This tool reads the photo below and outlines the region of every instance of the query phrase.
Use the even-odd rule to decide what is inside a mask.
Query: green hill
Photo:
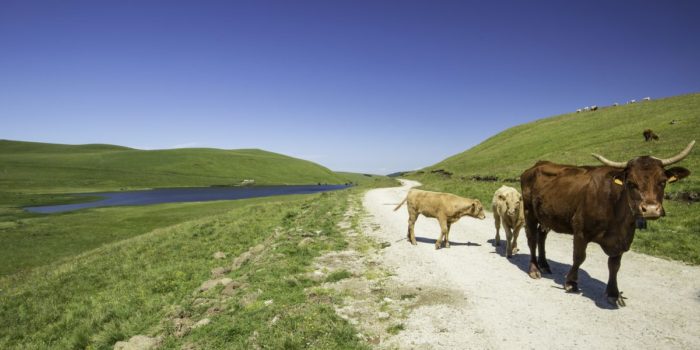
[[[407,176],[423,182],[426,188],[480,199],[489,210],[493,192],[504,183],[519,189],[519,175],[539,160],[580,165],[600,165],[590,154],[599,153],[612,160],[625,161],[640,155],[651,155],[661,158],[669,157],[680,151],[692,140],[700,140],[700,93],[680,96],[613,107],[604,107],[594,112],[571,113],[535,121],[508,129],[463,152]],[[700,217],[696,203],[666,200],[667,217],[651,224],[648,231],[639,231],[633,248],[649,253],[700,264],[700,244],[696,243],[700,236]],[[690,177],[668,186],[665,192],[673,196],[682,193],[700,193],[700,146],[696,146],[689,156],[678,164],[691,170]],[[648,127],[660,136],[658,141],[645,142],[642,133]],[[490,178],[497,181],[483,181]]]
[[[659,157],[668,157],[680,151],[692,140],[700,140],[700,93],[627,105],[603,108],[593,112],[572,113],[544,119],[510,128],[466,151],[448,158],[426,169],[431,170],[442,169],[461,175],[495,175],[507,178],[517,177],[539,159],[572,164],[600,164],[589,154],[598,153],[610,159],[625,161],[639,155],[653,155]],[[700,169],[700,150],[695,149],[681,164],[690,169]],[[658,141],[645,142],[642,133],[648,127],[661,137]],[[688,179],[695,184],[700,184],[700,176]],[[671,124],[674,119],[677,123]]]
[[[285,184],[346,183],[345,178],[322,166],[311,162],[257,149],[226,150],[201,148],[195,149],[139,150],[119,146],[95,144],[87,145],[66,145],[0,140],[0,188],[8,192],[24,191],[35,193],[80,192],[141,188],[228,185],[240,184],[244,179],[254,179],[256,184]]]

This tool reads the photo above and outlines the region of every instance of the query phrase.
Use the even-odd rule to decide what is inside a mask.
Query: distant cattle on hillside
[[[658,135],[657,135],[650,129],[645,129],[643,132],[644,139],[648,142],[648,141],[657,140],[659,139]]]

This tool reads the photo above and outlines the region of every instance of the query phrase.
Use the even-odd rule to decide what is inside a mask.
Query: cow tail
[[[403,199],[403,201],[398,204],[394,209],[394,211],[396,211],[405,203],[406,203],[408,196],[405,196],[407,197]]]

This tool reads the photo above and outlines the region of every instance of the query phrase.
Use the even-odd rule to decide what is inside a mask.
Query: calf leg
[[[510,225],[505,224],[507,225],[504,225],[504,229],[506,234],[506,257],[508,258],[512,257],[513,252],[512,251],[513,247],[512,246],[512,238],[513,234]]]
[[[446,225],[447,227],[445,237],[445,246],[446,248],[450,248],[449,238],[450,228],[451,230],[451,225],[452,223],[448,221]]]
[[[497,210],[494,210],[493,212],[495,223],[496,233],[494,241],[494,246],[499,246],[500,242],[500,236],[499,232],[501,224],[501,220]]]
[[[566,281],[564,287],[567,292],[574,292],[578,291],[578,271],[580,266],[584,261],[586,257],[586,253],[587,243],[583,236],[581,232],[574,234],[573,260],[573,264],[566,276]]]
[[[511,245],[512,249],[512,254],[514,254],[518,252],[519,250],[517,247],[517,241],[519,234],[519,232],[522,227],[522,225],[517,225],[513,230],[513,236]]]
[[[608,283],[606,289],[606,293],[608,300],[610,304],[619,306],[624,307],[626,305],[621,294],[618,289],[617,282],[617,274],[621,265],[621,259],[622,255],[618,255],[620,256],[608,257],[609,278]]]
[[[441,244],[444,236],[446,239],[447,233],[447,222],[446,218],[438,218],[441,230],[440,235],[438,239],[435,244],[435,249],[439,249],[441,246]]]
[[[414,229],[415,223],[417,219],[418,215],[418,213],[409,210],[408,232],[407,237],[409,241],[410,241],[412,245],[417,245]]]

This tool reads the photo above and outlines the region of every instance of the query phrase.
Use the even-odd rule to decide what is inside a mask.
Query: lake
[[[56,213],[96,207],[142,205],[181,202],[189,202],[242,199],[247,198],[299,194],[308,194],[343,189],[349,187],[345,185],[298,185],[294,186],[264,186],[242,187],[216,187],[194,188],[171,188],[147,190],[91,193],[74,194],[77,196],[104,197],[96,201],[82,203],[59,205],[26,207],[25,210],[36,213]]]

